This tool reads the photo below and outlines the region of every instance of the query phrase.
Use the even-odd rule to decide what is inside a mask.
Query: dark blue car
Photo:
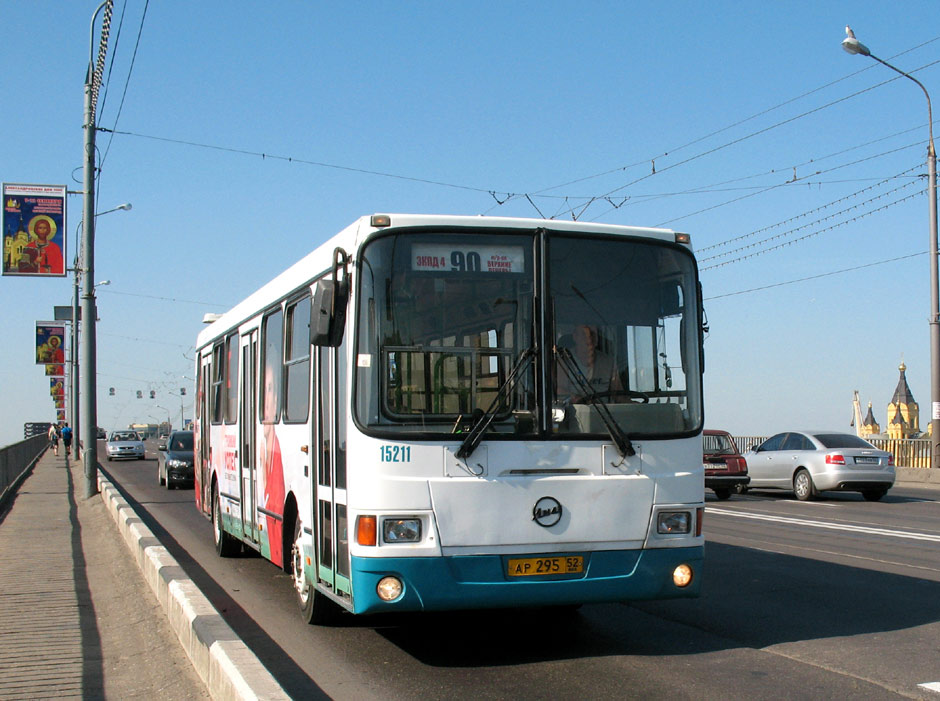
[[[167,489],[171,489],[175,486],[180,485],[192,486],[194,482],[194,443],[192,431],[176,431],[171,433],[167,439],[165,449],[161,443],[158,455],[158,479],[160,485],[166,485]]]

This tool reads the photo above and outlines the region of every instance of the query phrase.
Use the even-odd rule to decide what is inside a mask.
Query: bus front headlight
[[[421,539],[421,521],[417,518],[391,518],[383,520],[383,542],[390,544],[419,542]]]
[[[671,512],[663,511],[658,514],[657,525],[657,533],[662,534],[686,534],[690,533],[692,520],[690,511],[683,511]]]

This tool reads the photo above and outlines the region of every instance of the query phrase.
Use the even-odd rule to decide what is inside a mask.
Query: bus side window
[[[264,317],[262,328],[262,336],[263,352],[262,365],[263,369],[260,402],[262,419],[262,423],[276,423],[279,418],[279,411],[281,392],[282,349],[282,312],[279,308]]]

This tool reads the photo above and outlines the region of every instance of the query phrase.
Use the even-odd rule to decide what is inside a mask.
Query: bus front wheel
[[[310,582],[305,573],[302,540],[302,526],[299,518],[294,519],[294,535],[291,550],[291,577],[302,619],[308,624],[321,625],[327,625],[333,622],[338,612],[336,605],[323,594]]]

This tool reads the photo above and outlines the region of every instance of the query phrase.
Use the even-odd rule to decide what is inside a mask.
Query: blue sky
[[[193,348],[203,314],[229,308],[363,213],[391,212],[577,217],[583,221],[668,227],[689,232],[700,257],[710,331],[706,343],[706,424],[745,436],[799,427],[849,429],[854,389],[883,425],[902,359],[925,426],[929,411],[929,296],[926,167],[927,110],[922,91],[874,61],[841,51],[846,22],[875,55],[913,72],[940,101],[940,32],[935,1],[782,3],[690,2],[265,3],[116,0],[98,125],[119,133],[99,132],[98,212],[129,201],[134,209],[98,218],[95,279],[112,281],[98,290],[98,422],[109,429],[180,414],[179,387],[186,387],[184,414],[191,417]],[[89,24],[97,1],[0,0],[3,104],[0,181],[59,184],[81,190],[83,82],[89,51]],[[0,278],[5,333],[0,374],[0,446],[22,438],[22,423],[54,417],[43,369],[33,364],[34,324],[71,300],[71,281]],[[69,197],[69,235],[81,220],[81,196]]]

